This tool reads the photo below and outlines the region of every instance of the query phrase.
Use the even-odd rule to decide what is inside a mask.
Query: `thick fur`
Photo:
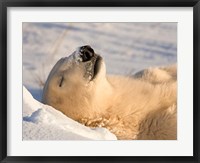
[[[83,76],[84,70],[82,63],[78,64],[73,61],[73,59],[64,58],[57,62],[57,63],[52,70],[46,82],[43,93],[43,102],[54,107],[62,112],[67,116],[89,127],[104,127],[108,129],[118,137],[116,138],[124,140],[126,139],[161,140],[171,140],[177,139],[177,98],[176,65],[159,68],[152,68],[139,72],[134,77],[112,76],[107,76],[104,62],[102,60],[100,69],[95,79],[91,81],[86,80]],[[59,83],[62,75],[63,81],[62,85],[60,88]]]

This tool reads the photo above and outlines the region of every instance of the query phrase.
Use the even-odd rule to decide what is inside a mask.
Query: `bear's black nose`
[[[94,50],[88,45],[80,47],[80,51],[81,55],[80,56],[82,57],[82,61],[85,62],[91,60],[94,56]]]

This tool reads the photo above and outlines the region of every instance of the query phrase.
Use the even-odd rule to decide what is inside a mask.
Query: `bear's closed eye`
[[[59,85],[59,87],[61,87],[63,83],[64,79],[64,77],[62,75]]]

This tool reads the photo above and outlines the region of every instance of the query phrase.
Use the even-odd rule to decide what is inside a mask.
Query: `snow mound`
[[[108,131],[107,129],[103,128],[98,128],[92,129],[85,126],[69,118],[63,114],[59,111],[50,106],[46,105],[43,104],[34,99],[27,89],[23,86],[23,140],[117,140],[116,136]]]

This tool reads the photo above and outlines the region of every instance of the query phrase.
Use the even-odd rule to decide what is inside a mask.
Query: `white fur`
[[[69,117],[87,126],[94,127],[104,127],[108,129],[117,136],[118,139],[177,139],[177,117],[176,113],[177,95],[176,89],[177,85],[176,78],[176,65],[159,68],[151,68],[138,73],[134,77],[112,76],[106,76],[106,68],[103,60],[101,63],[101,67],[95,79],[91,81],[89,81],[83,78],[84,66],[82,63],[76,61],[76,57],[72,58],[74,59],[64,58],[57,62],[57,63],[52,70],[45,84],[43,95],[43,102],[50,105],[59,110]],[[58,86],[62,75],[65,78],[61,88]]]

